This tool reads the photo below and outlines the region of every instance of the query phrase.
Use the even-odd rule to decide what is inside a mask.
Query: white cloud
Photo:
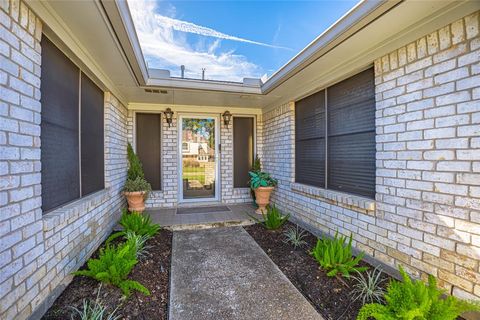
[[[143,52],[150,67],[169,69],[177,77],[180,73],[180,65],[186,65],[186,77],[201,78],[201,68],[206,68],[206,79],[241,81],[243,77],[251,77],[258,78],[264,73],[261,67],[249,61],[245,56],[237,54],[233,51],[221,51],[221,40],[225,39],[261,45],[266,45],[241,38],[224,34],[209,28],[199,26],[183,21],[165,17],[155,12],[156,2],[143,0],[139,1],[128,0],[128,2],[132,16]],[[187,33],[193,33],[201,36],[216,37],[213,42],[207,38],[203,37],[197,42],[194,49],[187,40]],[[170,12],[175,12],[174,8],[170,8]]]

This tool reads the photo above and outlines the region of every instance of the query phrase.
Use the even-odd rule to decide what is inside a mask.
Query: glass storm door
[[[181,176],[183,200],[189,200],[202,199],[207,200],[216,199],[217,158],[216,154],[217,148],[217,138],[216,117],[197,117],[183,116],[180,118],[181,124],[180,136],[181,144]]]

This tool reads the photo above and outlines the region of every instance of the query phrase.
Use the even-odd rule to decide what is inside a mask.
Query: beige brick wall
[[[0,319],[14,319],[39,318],[53,300],[71,280],[70,273],[80,266],[110,231],[117,219],[124,200],[120,193],[126,174],[126,109],[108,92],[105,97],[105,189],[46,214],[42,214],[41,203],[40,123],[41,119],[40,86],[42,23],[22,1],[0,1]]]
[[[438,277],[441,285],[453,294],[465,298],[480,297],[480,70],[479,12],[477,12],[417,40],[375,61],[377,156],[376,202],[294,183],[294,103],[277,107],[263,115],[263,160],[265,169],[281,181],[273,196],[274,202],[296,218],[321,231],[332,234],[337,230],[347,235],[353,233],[355,246],[376,259],[390,266],[404,265],[412,275],[423,277],[428,273]]]

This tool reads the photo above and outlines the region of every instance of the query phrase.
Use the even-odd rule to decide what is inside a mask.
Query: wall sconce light
[[[170,109],[172,108],[167,108],[164,112],[165,117],[169,127],[171,127],[173,116],[174,112]]]
[[[224,124],[228,130],[228,125],[229,125],[231,121],[232,115],[229,111],[225,111],[222,115],[224,123]]]

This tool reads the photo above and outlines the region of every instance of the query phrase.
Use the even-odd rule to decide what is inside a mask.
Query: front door
[[[218,122],[216,117],[210,116],[186,116],[180,116],[179,148],[180,152],[181,184],[180,183],[181,194],[181,200],[186,202],[190,201],[209,200],[218,200],[218,184],[217,180],[218,172],[218,157],[217,153],[218,149]]]

